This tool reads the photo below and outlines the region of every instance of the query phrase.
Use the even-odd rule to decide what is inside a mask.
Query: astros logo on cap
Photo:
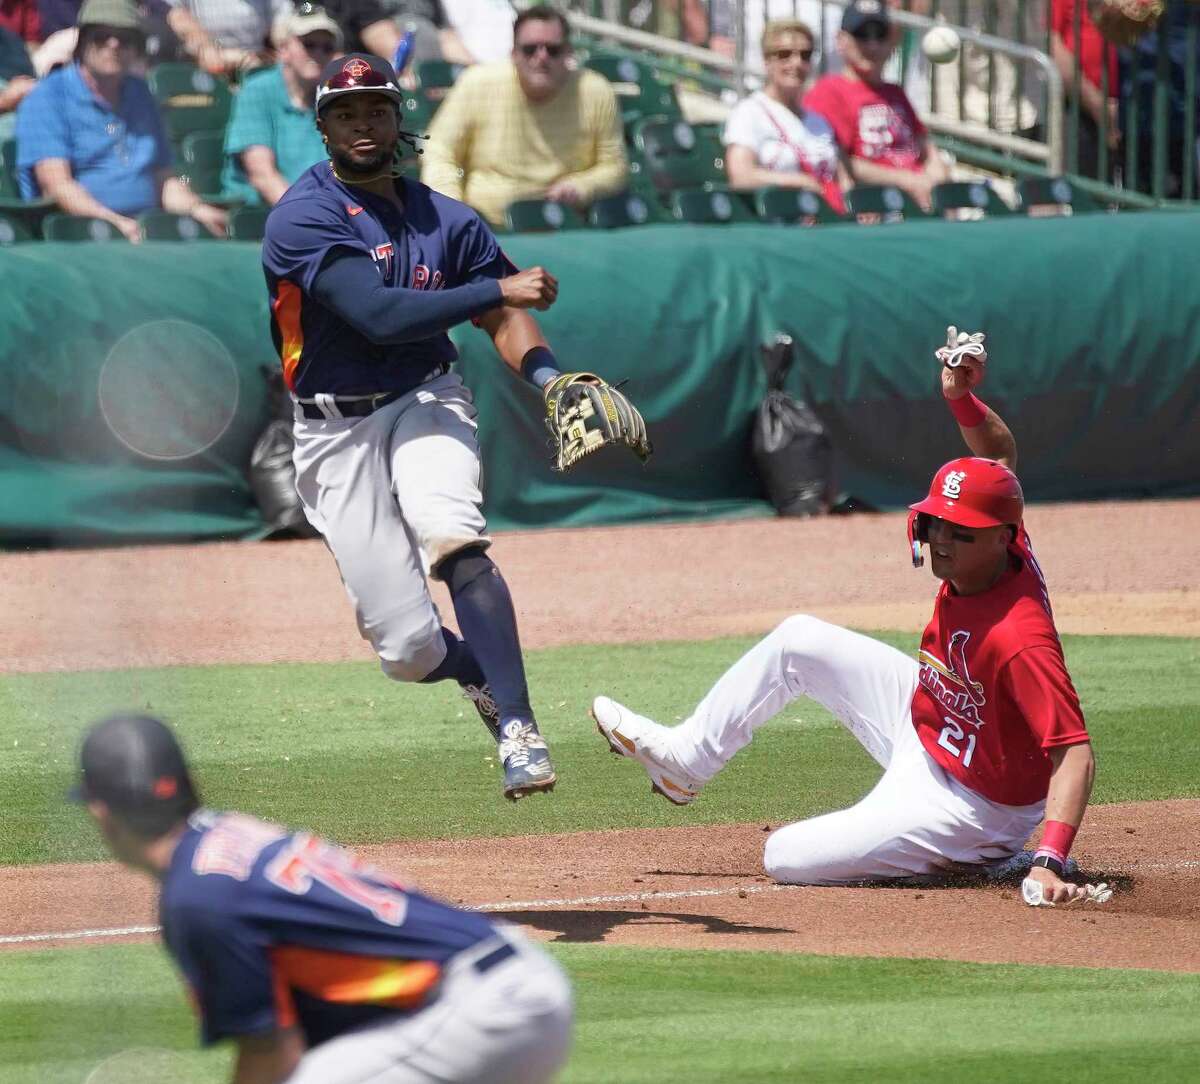
[[[346,62],[342,70],[346,74],[355,79],[360,79],[371,70],[369,65],[361,59],[356,57]]]

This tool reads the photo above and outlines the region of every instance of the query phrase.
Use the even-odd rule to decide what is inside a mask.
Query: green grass
[[[686,811],[651,798],[641,774],[608,752],[585,713],[593,695],[604,691],[667,723],[681,719],[719,675],[754,640],[739,638],[706,642],[562,648],[529,653],[528,667],[539,718],[552,743],[561,783],[553,797],[510,805],[501,800],[494,751],[471,706],[449,685],[426,687],[389,683],[371,664],[237,666],[0,677],[0,811],[0,864],[99,859],[105,854],[81,811],[63,803],[81,730],[94,717],[119,707],[161,713],[182,733],[207,804],[251,812],[351,842],[760,820],[776,824],[845,806],[870,788],[879,770],[827,713],[806,701],[795,704],[765,728]],[[1067,652],[1099,755],[1096,803],[1200,795],[1195,766],[1195,720],[1200,714],[1200,642],[1194,639],[1067,637]],[[881,638],[911,653],[916,637],[881,633]]]
[[[943,962],[555,945],[551,950],[571,973],[577,994],[577,1042],[563,1084],[660,1084],[665,1078],[725,1084],[778,1081],[1044,1081],[1057,1075],[1092,1084],[1189,1080],[1200,1057],[1200,976],[1158,972],[979,965]],[[169,1052],[172,1084],[215,1084],[227,1078],[228,1050],[197,1051],[193,1021],[174,973],[157,945],[124,945],[0,955],[0,1084],[79,1084],[97,1064],[133,1049]],[[132,1058],[124,1063],[120,1084],[162,1084],[162,1073],[138,1073]]]

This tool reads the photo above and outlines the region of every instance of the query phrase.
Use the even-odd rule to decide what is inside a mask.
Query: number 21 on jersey
[[[407,899],[402,891],[391,889],[364,879],[362,874],[370,872],[352,854],[305,833],[298,833],[280,851],[264,871],[266,878],[281,888],[296,895],[304,895],[316,880],[339,895],[365,908],[381,921],[393,926],[400,926],[404,921],[407,911]]]
[[[964,767],[970,767],[976,745],[977,737],[976,733],[965,734],[962,725],[948,716],[943,716],[945,725],[941,731],[938,740],[938,745],[949,751],[952,755],[961,760]],[[960,744],[965,736],[967,740],[965,754]]]

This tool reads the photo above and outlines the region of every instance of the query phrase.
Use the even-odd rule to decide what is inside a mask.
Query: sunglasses
[[[932,530],[946,526],[950,531],[950,536],[953,541],[973,544],[976,540],[976,535],[947,520],[924,513],[918,514],[914,533],[918,540],[927,544],[930,540],[930,534]]]
[[[786,61],[796,57],[806,62],[811,61],[814,54],[814,49],[810,47],[801,49],[780,49],[774,50],[768,53],[768,58],[780,61]]]
[[[568,46],[564,43],[554,43],[537,42],[518,45],[519,51],[527,58],[533,58],[540,49],[545,51],[550,58],[555,59],[561,58],[565,53]]]
[[[316,53],[321,54],[333,55],[339,50],[333,38],[322,37],[312,38],[306,37],[299,39],[306,52],[312,54]]]
[[[883,42],[887,40],[890,34],[889,28],[877,23],[868,23],[852,34],[855,39],[860,41]]]
[[[143,36],[140,30],[114,28],[101,26],[95,26],[88,29],[87,40],[92,44],[105,44],[111,39],[115,39],[120,47],[132,47],[139,46],[143,40]]]

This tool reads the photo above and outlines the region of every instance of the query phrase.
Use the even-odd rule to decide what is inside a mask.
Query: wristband
[[[969,392],[964,396],[957,399],[945,399],[949,409],[959,425],[965,428],[973,428],[981,424],[985,420],[987,413],[987,407],[973,393]]]
[[[520,370],[523,378],[540,390],[552,380],[561,375],[556,358],[546,346],[535,346],[526,352],[522,360]]]
[[[1061,863],[1065,862],[1078,829],[1064,822],[1056,821],[1046,821],[1042,840],[1037,849],[1036,854],[1041,855],[1045,854],[1055,858]]]
[[[1032,861],[1032,867],[1044,867],[1049,869],[1057,876],[1061,878],[1063,876],[1064,868],[1063,862],[1050,855],[1039,852]]]

